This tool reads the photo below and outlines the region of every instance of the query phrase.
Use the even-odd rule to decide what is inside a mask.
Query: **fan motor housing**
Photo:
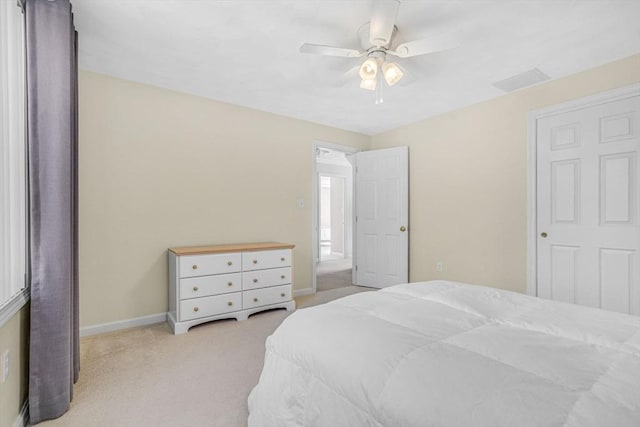
[[[390,39],[386,44],[378,46],[371,43],[370,38],[370,21],[361,26],[358,30],[357,35],[361,46],[363,50],[368,51],[374,48],[384,48],[385,51],[390,48],[391,42],[397,31],[397,26],[394,26]]]

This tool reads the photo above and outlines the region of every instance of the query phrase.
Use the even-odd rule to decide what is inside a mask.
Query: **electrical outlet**
[[[2,367],[1,368],[1,382],[4,383],[6,382],[9,376],[9,350],[7,350],[2,354],[1,363]]]
[[[436,271],[438,272],[442,272],[443,270],[443,263],[440,261],[439,260],[436,264]]]

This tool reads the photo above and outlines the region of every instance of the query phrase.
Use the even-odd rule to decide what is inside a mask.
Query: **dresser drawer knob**
[[[281,297],[285,297],[285,293],[281,293]]]
[[[194,286],[193,289],[194,292],[197,292],[198,291],[198,287],[196,286]]]
[[[255,277],[253,280],[254,283],[257,283],[258,281],[257,277],[256,279]]]
[[[258,298],[253,298],[253,302],[258,302]]]
[[[228,306],[232,306],[233,304],[230,300],[228,303]]]
[[[233,265],[233,262],[232,261],[228,261],[227,264],[229,266]]]
[[[257,264],[259,262],[257,260],[253,260],[253,264]]]
[[[198,312],[199,310],[199,306],[198,308],[197,306],[193,308],[194,313],[195,312]]]
[[[281,279],[285,279],[285,275],[281,275]]]
[[[193,270],[197,270],[198,266],[194,264],[192,267]]]
[[[233,285],[233,283],[232,282],[228,282],[228,287],[234,286]]]
[[[281,257],[281,261],[284,262],[285,260],[285,258],[283,257]]]

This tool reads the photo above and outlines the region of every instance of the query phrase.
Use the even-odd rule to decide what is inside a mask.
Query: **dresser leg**
[[[174,334],[175,335],[186,333],[188,329],[185,325],[181,325],[180,323],[176,321],[172,313],[170,311],[167,316],[167,321],[170,327]]]

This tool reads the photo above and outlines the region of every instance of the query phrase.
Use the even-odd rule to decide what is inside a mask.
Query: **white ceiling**
[[[72,0],[80,42],[79,54],[80,68],[318,123],[372,135],[428,117],[502,95],[491,83],[536,67],[554,79],[635,54],[640,52],[640,0],[486,0],[447,1],[402,0],[397,21],[398,32],[394,43],[429,37],[444,37],[456,40],[461,47],[451,51],[426,56],[397,60],[409,73],[397,86],[383,88],[384,104],[374,105],[374,93],[358,88],[357,67],[362,60],[300,54],[297,49],[305,42],[359,48],[356,33],[358,27],[370,19],[370,1],[360,0]]]

